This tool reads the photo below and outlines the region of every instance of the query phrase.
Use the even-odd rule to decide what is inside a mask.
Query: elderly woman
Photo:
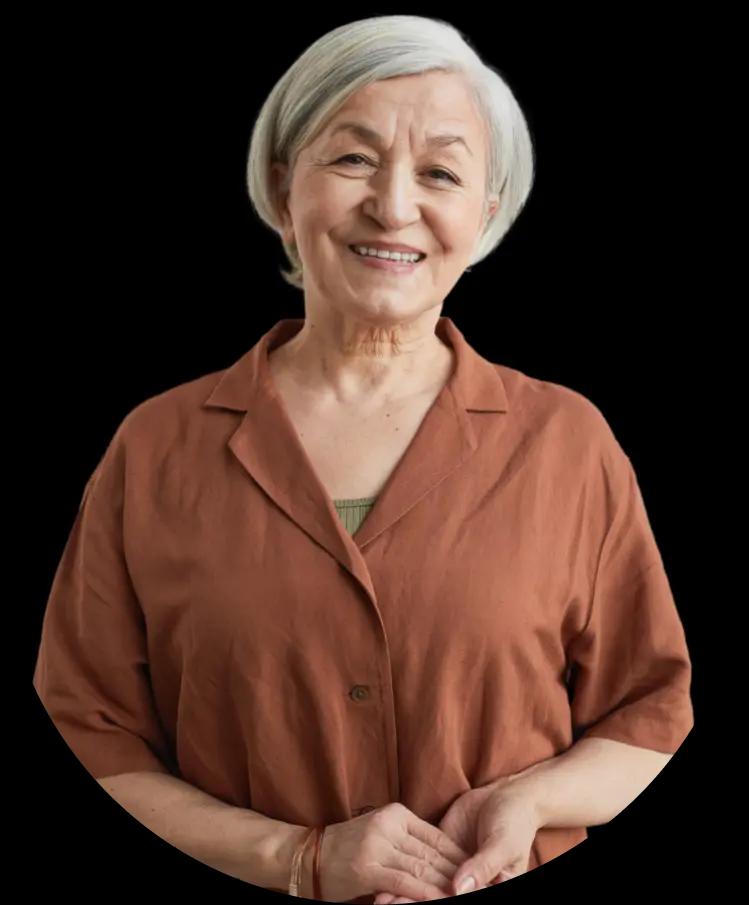
[[[125,809],[170,843],[216,869],[258,886],[322,900],[392,903],[441,898],[504,880],[545,863],[586,839],[586,827],[608,822],[648,785],[693,728],[690,661],[682,627],[630,460],[595,405],[575,391],[484,359],[439,311],[461,274],[496,248],[525,203],[533,178],[532,146],[526,122],[510,89],[449,24],[411,15],[353,21],[316,41],[276,84],[259,115],[249,151],[249,192],[259,216],[281,236],[293,268],[283,276],[304,293],[305,318],[279,322],[233,365],[148,398],[126,415],[87,484],[47,604],[34,685],[51,719],[82,764]]]

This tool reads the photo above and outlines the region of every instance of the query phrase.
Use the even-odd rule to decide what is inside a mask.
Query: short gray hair
[[[348,97],[367,84],[384,79],[436,70],[464,74],[488,129],[489,141],[486,208],[491,197],[500,197],[499,210],[484,227],[469,267],[482,260],[498,246],[526,203],[534,180],[535,154],[530,131],[522,110],[505,81],[492,66],[485,64],[457,29],[445,21],[413,15],[391,15],[362,19],[336,28],[315,41],[280,78],[265,101],[253,127],[248,154],[246,179],[249,197],[260,219],[277,234],[282,234],[271,177],[271,164],[278,161],[289,165],[282,191],[288,190],[299,150],[315,139]],[[282,239],[292,270],[280,272],[285,282],[303,290],[302,264],[294,243],[288,244]]]

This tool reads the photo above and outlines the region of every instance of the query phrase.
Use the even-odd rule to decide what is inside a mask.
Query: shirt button
[[[369,686],[363,685],[355,685],[350,692],[350,696],[357,701],[362,701],[368,699],[370,695]]]

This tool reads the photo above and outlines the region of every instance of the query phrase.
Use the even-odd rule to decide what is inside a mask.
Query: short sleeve
[[[616,443],[616,451],[607,458],[605,486],[606,532],[600,548],[589,616],[584,630],[568,645],[568,662],[571,669],[570,702],[574,739],[595,737],[611,739],[673,755],[695,725],[690,695],[691,665],[686,638],[631,461]]]
[[[48,715],[77,758],[95,778],[127,772],[150,771],[177,774],[156,709],[150,681],[144,616],[131,582],[123,550],[123,508],[125,477],[125,453],[121,426],[86,485],[78,511],[55,574],[45,610],[33,684]]]

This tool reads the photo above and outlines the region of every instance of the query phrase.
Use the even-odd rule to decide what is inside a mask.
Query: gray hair
[[[353,93],[374,81],[437,70],[464,74],[488,129],[489,145],[485,212],[491,198],[499,198],[499,208],[480,234],[468,269],[483,259],[497,247],[525,205],[533,185],[536,155],[527,121],[514,95],[496,69],[485,63],[455,27],[441,20],[412,15],[395,15],[366,18],[339,27],[318,38],[291,66],[274,86],[262,107],[253,128],[248,154],[246,179],[250,200],[260,219],[280,236],[281,227],[271,175],[273,161],[289,165],[281,191],[288,191],[298,153],[318,136],[332,116]],[[303,290],[302,264],[295,244],[281,240],[292,269],[280,273],[288,284]]]

